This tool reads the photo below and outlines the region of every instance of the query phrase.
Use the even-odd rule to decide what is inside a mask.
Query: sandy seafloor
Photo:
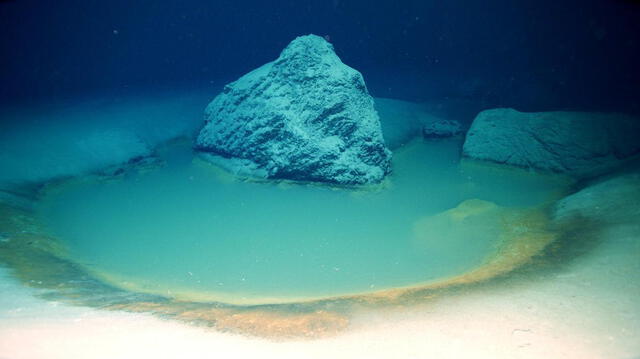
[[[414,306],[369,310],[355,315],[348,330],[334,337],[314,340],[276,342],[221,333],[147,315],[112,312],[63,305],[33,298],[34,291],[24,288],[7,276],[6,270],[2,270],[0,306],[0,358],[7,358],[236,358],[240,357],[291,358],[520,358],[636,358],[640,352],[640,310],[638,306],[640,265],[638,261],[640,225],[611,226],[605,233],[607,239],[595,250],[572,263],[559,273],[507,285],[480,289],[437,302]]]
[[[47,301],[38,297],[39,290],[25,287],[12,278],[8,269],[0,270],[0,358],[243,358],[527,358],[640,358],[640,223],[637,204],[614,188],[586,194],[591,201],[588,215],[602,222],[593,245],[565,262],[550,269],[528,271],[419,304],[363,308],[351,315],[349,327],[335,336],[316,339],[275,341],[219,332],[150,315],[100,310]],[[23,177],[40,178],[43,174],[28,172]],[[600,203],[605,208],[617,208],[617,211],[599,211]],[[85,142],[101,161],[101,154]],[[178,130],[188,133],[188,125]],[[157,134],[158,139],[171,137]],[[68,169],[51,167],[62,172]],[[128,141],[127,135],[118,136]]]

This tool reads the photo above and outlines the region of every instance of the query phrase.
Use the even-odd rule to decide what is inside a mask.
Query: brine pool
[[[565,179],[520,170],[460,161],[461,140],[429,141],[416,140],[394,151],[393,172],[384,184],[368,188],[350,189],[299,183],[247,181],[237,179],[197,157],[188,142],[169,144],[156,152],[164,165],[140,170],[129,167],[116,176],[87,176],[48,186],[37,209],[38,217],[66,248],[67,256],[98,278],[121,288],[194,301],[217,301],[236,304],[286,303],[383,291],[388,289],[418,286],[467,273],[484,265],[497,255],[505,239],[505,231],[514,233],[513,223],[505,223],[505,216],[529,208],[542,208],[566,189]]]

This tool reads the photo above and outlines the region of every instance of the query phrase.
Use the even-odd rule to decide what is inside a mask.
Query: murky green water
[[[55,235],[68,246],[71,256],[94,273],[119,286],[191,299],[251,303],[287,301],[366,292],[421,283],[462,273],[478,266],[494,251],[500,230],[499,219],[472,216],[462,222],[442,220],[442,213],[469,199],[478,199],[509,207],[536,206],[550,199],[565,184],[557,178],[487,166],[459,164],[459,141],[427,142],[417,141],[395,152],[393,173],[385,186],[376,190],[350,190],[298,184],[245,182],[234,180],[207,164],[195,160],[188,145],[174,145],[161,153],[167,165],[146,173],[131,172],[118,179],[81,181],[51,190],[41,202],[40,215]]]

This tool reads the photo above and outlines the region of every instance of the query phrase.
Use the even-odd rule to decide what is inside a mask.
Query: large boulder
[[[525,113],[510,109],[493,109],[484,111],[478,114],[466,136],[463,148],[463,155],[470,158],[489,161],[521,167],[568,174],[579,178],[602,173],[634,155],[640,153],[640,119],[620,114],[589,113],[581,112],[551,112]]]
[[[236,81],[225,86],[223,91],[206,107],[205,124],[197,139],[196,148],[206,153],[205,157],[239,174],[268,178],[326,182],[340,184],[366,184],[380,182],[390,171],[391,152],[385,147],[378,115],[374,108],[373,98],[369,95],[362,76],[359,72],[343,64],[335,53],[332,45],[319,36],[309,35],[296,38],[285,48],[277,59],[250,72]]]

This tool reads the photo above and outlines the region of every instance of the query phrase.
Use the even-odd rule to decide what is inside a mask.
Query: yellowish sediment
[[[216,328],[224,330],[231,330],[243,332],[263,337],[278,338],[291,338],[298,337],[313,338],[333,335],[343,330],[347,327],[349,322],[346,316],[337,313],[325,311],[317,311],[310,313],[299,314],[283,313],[279,313],[261,310],[242,313],[236,313],[216,317]],[[199,319],[203,316],[200,312],[186,312],[181,315],[194,316]]]
[[[153,313],[168,317],[192,324],[203,324],[221,331],[249,335],[278,340],[282,339],[305,338],[310,339],[335,335],[348,327],[350,321],[346,315],[324,310],[318,310],[300,313],[290,311],[247,308],[201,307],[192,308],[188,303],[176,302],[161,303],[147,302],[118,304],[107,307],[108,309],[144,313]]]
[[[492,222],[498,227],[499,239],[495,252],[489,256],[482,265],[465,273],[452,277],[430,282],[417,284],[409,287],[398,288],[360,295],[349,296],[350,299],[370,304],[385,304],[394,303],[399,304],[442,295],[445,290],[465,285],[480,283],[510,272],[530,262],[533,257],[539,254],[558,237],[559,233],[551,228],[550,221],[545,207],[521,209],[500,207],[491,202],[473,199],[462,203],[457,207],[435,216],[418,221],[414,230],[418,232],[418,239],[420,239],[420,230],[426,230],[426,225],[438,221],[446,220],[457,226],[465,226],[463,220],[475,216],[481,216],[488,217],[489,226]]]
[[[509,272],[525,264],[538,254],[556,238],[557,234],[550,229],[549,220],[544,207],[524,209],[504,208],[491,202],[474,199],[463,202],[455,208],[434,216],[426,217],[415,224],[416,240],[424,240],[420,233],[435,221],[445,222],[463,229],[471,222],[469,230],[473,230],[474,221],[486,222],[490,226],[494,226],[500,238],[495,252],[479,267],[457,276],[427,283],[422,283],[408,287],[329,298],[301,299],[304,310],[298,313],[273,305],[269,307],[242,307],[192,302],[186,297],[177,298],[170,296],[158,301],[136,301],[111,304],[105,303],[104,308],[140,312],[150,312],[187,322],[203,324],[221,330],[277,339],[288,338],[312,338],[334,334],[348,327],[348,315],[320,309],[328,303],[352,304],[401,304],[440,296],[446,293],[447,289],[485,281]],[[76,264],[66,259],[66,252],[57,240],[46,235],[32,213],[0,203],[0,232],[5,237],[0,244],[0,260],[12,268],[16,277],[29,286],[60,290],[66,286],[83,284],[70,284],[68,279],[80,276],[96,278]],[[78,291],[65,292],[61,290],[60,295],[78,302]],[[135,292],[135,286],[118,285]]]
[[[49,289],[57,295],[56,299],[84,305],[96,305],[108,309],[152,313],[190,323],[204,325],[220,330],[276,339],[293,338],[313,338],[332,335],[349,327],[349,309],[357,305],[404,305],[447,295],[450,290],[484,282],[507,273],[526,264],[553,242],[560,233],[552,230],[545,206],[534,208],[506,208],[487,201],[473,199],[461,203],[456,208],[417,220],[413,227],[415,241],[448,240],[428,236],[434,225],[446,226],[460,234],[479,230],[480,226],[499,237],[495,250],[481,265],[460,275],[405,287],[325,298],[261,298],[244,302],[232,293],[196,293],[183,290],[167,293],[171,288],[153,289],[132,278],[120,278],[113,274],[93,272],[72,260],[58,240],[49,236],[37,219],[34,213],[0,202],[0,262],[8,266],[16,277],[28,286]],[[106,180],[98,175],[56,182],[46,188],[48,195],[85,181]],[[237,177],[196,157],[192,164],[213,171],[221,182],[238,181]],[[357,191],[350,189],[350,195],[358,196],[364,192],[374,191],[393,186],[391,179],[379,185]],[[108,294],[109,290],[116,292],[117,302],[106,298],[104,302],[96,304],[96,289]],[[526,171],[499,166],[494,171],[510,171],[511,175],[530,176]],[[481,165],[474,162],[462,161],[460,170]],[[281,181],[276,184],[282,187],[300,185],[304,183]],[[566,188],[566,181],[558,178],[558,188]],[[402,151],[409,151],[416,148],[407,145]],[[272,304],[268,306],[248,306],[248,304]],[[123,292],[132,296],[122,296]]]
[[[25,210],[16,208],[0,203],[0,232],[3,238],[0,244],[0,261],[12,269],[15,276],[29,286],[45,288],[60,287],[60,276],[73,271],[72,264],[62,259],[67,256],[66,250],[58,241],[44,233],[33,216]]]
[[[471,198],[454,208],[432,216],[427,216],[417,221],[414,226],[414,239],[419,246],[421,242],[430,242],[430,248],[435,248],[439,242],[449,246],[451,241],[461,241],[458,247],[462,248],[467,241],[472,240],[476,232],[495,233],[499,238],[495,249],[480,266],[457,276],[419,283],[409,286],[324,297],[271,297],[254,295],[246,296],[240,293],[230,293],[222,291],[205,291],[147,282],[146,280],[129,276],[125,277],[101,270],[83,269],[93,277],[115,287],[134,292],[163,296],[176,301],[202,303],[219,302],[241,306],[304,303],[312,304],[319,302],[349,300],[372,303],[378,302],[403,300],[407,295],[463,284],[480,282],[510,271],[524,264],[554,240],[556,236],[549,228],[548,220],[543,207],[525,209],[501,207],[492,202]],[[441,238],[443,232],[448,234],[446,238]],[[434,232],[440,236],[432,236]]]

